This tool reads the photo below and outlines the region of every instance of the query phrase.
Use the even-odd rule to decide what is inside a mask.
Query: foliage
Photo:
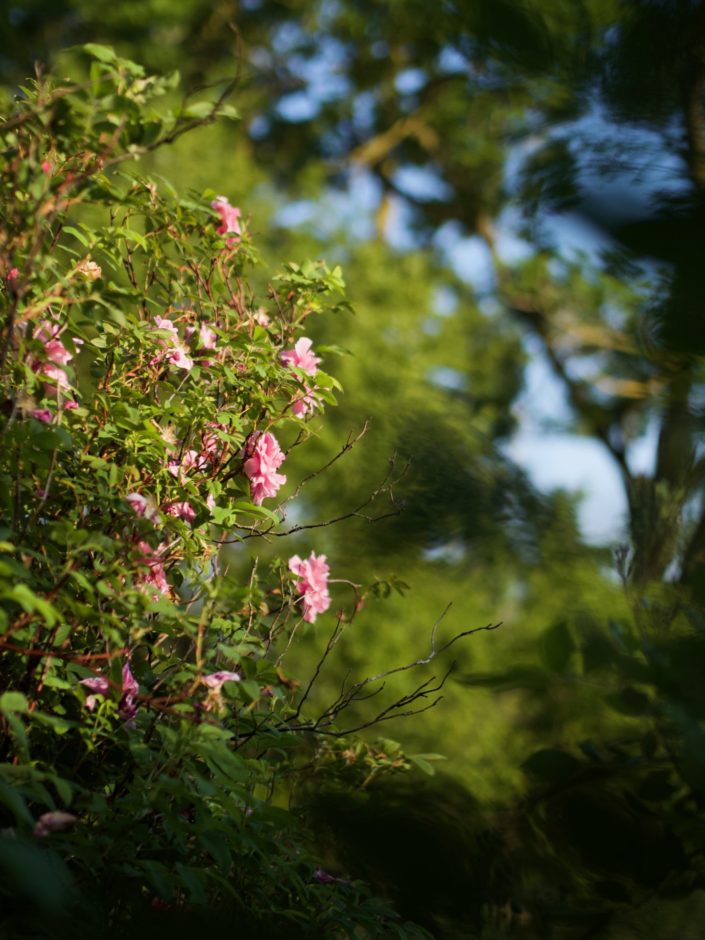
[[[313,396],[316,410],[333,401],[338,382],[309,361],[280,355],[296,340],[308,316],[345,310],[341,272],[320,262],[288,263],[263,292],[252,275],[259,258],[239,214],[213,192],[183,197],[137,173],[133,159],[228,111],[223,99],[173,112],[157,103],[176,79],[157,79],[105,47],[91,45],[89,82],[42,80],[24,87],[1,128],[4,219],[0,239],[3,285],[0,563],[3,759],[0,769],[2,911],[4,936],[35,936],[103,930],[175,936],[199,924],[217,927],[234,915],[248,936],[424,936],[363,885],[322,871],[312,831],[285,804],[295,775],[332,765],[341,746],[330,715],[311,717],[279,662],[300,624],[300,600],[305,619],[315,620],[330,604],[324,558],[300,581],[280,558],[259,569],[255,557],[245,578],[231,577],[221,549],[226,542],[244,548],[281,525],[285,503],[265,505],[285,480],[276,433],[290,451],[310,436],[304,396]],[[392,764],[379,750],[367,753],[366,774],[409,768],[403,754]],[[332,743],[313,743],[320,730]]]

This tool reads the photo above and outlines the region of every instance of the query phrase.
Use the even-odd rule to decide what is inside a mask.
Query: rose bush
[[[325,556],[281,558],[258,571],[255,558],[244,579],[229,572],[221,551],[224,542],[248,546],[286,517],[286,448],[305,441],[312,410],[335,402],[336,380],[321,370],[310,340],[301,336],[307,318],[344,309],[341,272],[322,263],[288,264],[263,290],[253,272],[259,263],[245,212],[211,192],[181,198],[139,173],[136,158],[229,111],[223,99],[168,109],[177,79],[153,77],[103,46],[86,46],[91,71],[85,84],[41,80],[23,89],[0,128],[3,221],[0,231],[2,330],[0,337],[0,634],[2,746],[0,769],[0,922],[7,935],[92,934],[107,927],[139,933],[182,924],[237,914],[241,935],[314,936],[422,936],[360,883],[332,876],[323,880],[315,840],[296,813],[286,809],[287,776],[337,765],[339,749],[329,715],[308,721],[297,684],[283,674],[279,657],[301,619],[313,622],[331,606]],[[360,774],[393,763],[363,748]]]

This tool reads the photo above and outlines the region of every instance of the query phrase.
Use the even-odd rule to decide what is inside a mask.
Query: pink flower
[[[7,283],[11,283],[15,281],[19,276],[19,269],[16,267],[12,267],[6,275],[5,279]]]
[[[223,671],[219,671],[202,677],[201,681],[211,689],[219,690],[225,682],[233,681],[237,682],[241,681],[241,676],[238,672]]]
[[[61,341],[57,339],[52,339],[44,344],[44,350],[47,357],[50,361],[58,365],[63,366],[67,364],[74,356],[69,352]]]
[[[50,423],[53,419],[53,413],[48,409],[35,409],[29,412],[30,416],[41,422],[46,423]]]
[[[161,558],[162,544],[156,551],[145,541],[138,541],[137,546],[141,552],[139,563],[148,568],[148,574],[139,576],[134,580],[137,586],[146,587],[155,598],[159,595],[171,598],[171,589],[167,580],[163,562]]]
[[[215,333],[207,324],[204,323],[200,325],[199,332],[199,348],[212,350],[216,348],[217,337]]]
[[[64,407],[66,411],[74,410],[79,407],[78,403],[74,400],[70,400],[65,402]]]
[[[208,456],[200,453],[192,449],[188,449],[182,456],[181,460],[172,460],[168,462],[167,469],[172,475],[182,483],[186,482],[188,470],[195,469],[202,471],[207,469],[209,465]]]
[[[105,676],[98,675],[91,677],[80,680],[80,684],[86,686],[92,693],[107,696],[109,689],[109,681]]]
[[[275,496],[278,490],[286,481],[286,476],[276,473],[277,469],[286,458],[275,437],[269,432],[255,432],[251,437],[248,446],[249,458],[245,461],[243,469],[251,484],[251,495],[253,503],[260,506],[265,498]]]
[[[41,162],[41,169],[44,174],[48,174],[52,172],[52,164],[46,159]]]
[[[160,342],[163,348],[163,352],[151,360],[150,364],[155,364],[165,359],[177,367],[189,371],[194,364],[180,340],[177,328],[173,322],[167,318],[156,315],[153,319],[154,326],[159,330],[168,333],[167,338],[160,338]]]
[[[122,675],[122,694],[118,708],[119,712],[126,721],[130,721],[134,720],[138,710],[136,699],[139,693],[139,685],[135,679],[130,669],[129,663],[125,662],[123,666]]]
[[[310,376],[315,376],[320,358],[314,355],[311,349],[312,345],[312,341],[306,337],[299,339],[292,350],[285,351],[280,354],[281,361],[287,365],[296,367],[300,369]]]
[[[215,209],[221,217],[221,223],[216,230],[218,234],[223,235],[230,233],[237,233],[233,236],[225,240],[227,245],[230,249],[239,243],[240,239],[241,230],[239,221],[241,213],[239,208],[231,206],[226,196],[218,196],[211,204],[211,208]]]
[[[207,459],[213,463],[216,462],[223,448],[223,444],[216,431],[227,431],[227,425],[215,422],[208,422],[202,434],[202,452],[201,457]]]
[[[182,519],[190,524],[196,519],[196,513],[188,501],[179,501],[168,504],[165,509],[166,514],[175,517]]]
[[[124,662],[122,673],[122,679],[121,696],[118,708],[120,715],[127,721],[132,721],[137,713],[138,707],[136,703],[136,698],[139,693],[139,686],[132,673],[128,662]],[[90,690],[93,694],[86,699],[86,707],[90,710],[94,709],[99,696],[108,697],[110,686],[109,680],[104,676],[98,675],[81,680],[80,683]]]
[[[172,349],[167,355],[167,360],[172,364],[180,368],[190,371],[194,364],[192,359],[180,345]]]
[[[62,811],[52,811],[43,814],[36,822],[33,831],[34,837],[44,838],[54,832],[58,832],[63,831],[71,827],[77,821],[77,817],[73,814]]]
[[[70,389],[70,383],[66,371],[51,362],[39,364],[36,369],[37,373],[50,380],[44,387],[45,394],[49,397],[56,397],[60,391],[65,391]]]
[[[300,578],[295,587],[302,594],[303,616],[304,620],[311,623],[315,622],[317,614],[325,612],[329,608],[331,601],[328,590],[328,582],[329,568],[326,562],[326,555],[316,556],[313,550],[308,559],[302,560],[297,554],[289,560],[289,569]]]
[[[134,492],[127,495],[126,500],[130,505],[134,512],[139,516],[144,516],[147,508],[147,499],[142,495],[136,492]]]
[[[168,342],[175,343],[179,341],[179,337],[177,328],[173,322],[167,318],[156,315],[153,319],[154,324],[157,329],[162,330],[170,334]]]
[[[292,413],[298,417],[302,417],[309,413],[312,413],[317,407],[321,407],[321,398],[315,394],[316,389],[306,385],[304,395],[295,399],[292,403]]]
[[[103,676],[96,676],[80,680],[80,684],[84,685],[92,694],[87,697],[86,702],[86,706],[90,711],[94,710],[98,701],[98,696],[107,697],[109,690],[109,682],[107,678]]]
[[[253,320],[261,326],[267,328],[270,324],[270,318],[264,309],[260,306],[253,316]]]

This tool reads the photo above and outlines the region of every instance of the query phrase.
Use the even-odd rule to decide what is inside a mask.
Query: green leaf
[[[0,697],[0,710],[4,713],[27,713],[29,705],[27,698],[23,693],[15,691],[9,691],[4,693]]]
[[[91,43],[87,43],[82,46],[82,48],[85,52],[102,62],[109,63],[115,62],[117,60],[117,56],[112,48],[99,44]]]

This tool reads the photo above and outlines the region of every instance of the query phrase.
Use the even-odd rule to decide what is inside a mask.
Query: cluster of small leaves
[[[342,274],[320,262],[289,266],[262,291],[255,288],[258,259],[245,225],[236,237],[219,235],[213,191],[183,199],[136,174],[128,160],[226,112],[223,100],[161,113],[154,100],[174,87],[176,78],[156,79],[102,47],[85,47],[93,61],[86,85],[40,81],[25,89],[0,129],[0,193],[5,208],[0,236],[0,648],[2,739],[0,794],[3,911],[19,931],[32,915],[54,918],[57,933],[79,907],[85,925],[136,921],[137,914],[227,908],[246,914],[252,923],[336,936],[418,936],[359,883],[317,876],[311,837],[294,814],[272,804],[275,777],[291,764],[300,741],[287,724],[296,685],[283,674],[272,653],[300,619],[294,578],[281,563],[243,580],[226,576],[221,544],[252,539],[282,522],[284,505],[253,499],[244,465],[260,435],[276,431],[289,449],[307,439],[308,418],[292,413],[292,404],[308,392],[303,371],[281,362],[280,352],[296,341],[308,316],[344,308]],[[319,370],[315,377],[317,408],[334,401],[335,380]],[[62,379],[46,355],[52,341],[60,347]]]

